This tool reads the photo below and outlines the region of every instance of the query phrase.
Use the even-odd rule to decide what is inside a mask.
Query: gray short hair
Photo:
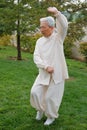
[[[47,22],[50,27],[54,27],[55,25],[55,21],[53,17],[49,16],[47,17],[42,18],[41,17],[40,22]]]

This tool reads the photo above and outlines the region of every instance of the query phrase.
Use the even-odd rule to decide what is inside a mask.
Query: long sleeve
[[[45,61],[43,61],[40,55],[38,43],[36,43],[36,45],[34,53],[34,62],[38,68],[46,69],[48,65],[47,65]]]
[[[56,20],[56,28],[59,36],[60,36],[62,40],[63,42],[67,33],[68,26],[68,22],[65,16],[59,11],[55,14]]]

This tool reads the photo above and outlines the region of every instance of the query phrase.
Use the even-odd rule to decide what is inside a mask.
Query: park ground
[[[66,81],[65,88],[64,96],[60,108],[59,113],[60,115],[58,119],[50,126],[44,126],[43,124],[46,119],[45,115],[44,118],[40,121],[36,121],[35,118],[36,113],[35,109],[32,108],[30,104],[30,91],[34,81],[38,73],[38,71],[33,61],[33,55],[26,52],[22,52],[23,61],[17,61],[16,59],[16,55],[17,53],[16,48],[9,46],[1,46],[0,49],[0,130],[87,130],[87,67],[85,63],[83,62],[77,61],[73,59],[66,59],[69,71],[69,76],[70,76],[69,80]]]

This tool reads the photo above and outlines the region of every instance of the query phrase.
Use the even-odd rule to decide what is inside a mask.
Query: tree
[[[12,1],[6,0],[8,1],[2,0],[4,1],[0,1],[0,6],[1,4],[0,8],[0,12],[1,22],[0,20],[1,24],[0,28],[1,30],[1,34],[12,34],[12,30],[13,31],[17,30],[17,48],[18,52],[17,59],[20,60],[21,60],[21,56],[20,45],[20,30],[19,32],[20,28],[19,30],[20,23],[19,14],[19,7],[17,8],[14,3],[14,1],[10,0]],[[19,0],[18,0],[18,4],[19,4]],[[16,12],[17,15],[15,15]]]
[[[84,35],[83,28],[84,25],[87,26],[87,9],[87,4],[83,3],[82,4],[79,0],[78,4],[72,3],[72,0],[41,0],[43,1],[35,0],[1,0],[0,3],[0,34],[10,34],[14,31],[17,31],[17,51],[18,49],[17,59],[19,60],[23,59],[21,57],[21,52],[20,37],[21,35],[30,33],[31,34],[37,31],[37,30],[39,26],[39,21],[40,17],[43,17],[51,14],[48,14],[47,9],[49,6],[53,6],[57,7],[60,11],[68,16],[70,24],[69,23],[68,37],[69,37],[71,42],[78,40]],[[80,12],[82,17],[78,17],[81,15],[76,16],[76,18],[74,21],[73,18],[78,11]]]
[[[17,55],[17,59],[20,60],[22,59],[21,54],[20,38],[20,36],[21,34],[29,32],[29,29],[33,30],[31,29],[33,29],[33,25],[30,23],[32,23],[31,20],[32,22],[32,17],[30,18],[29,16],[32,14],[28,14],[28,12],[30,13],[31,10],[32,12],[31,5],[27,3],[30,1],[24,0],[16,0],[18,1],[12,0],[1,0],[0,3],[0,34],[12,34],[13,31],[16,31],[17,33],[17,53],[18,51]]]
[[[16,31],[17,33],[17,59],[20,60],[22,59],[21,54],[21,53],[20,36],[24,34],[31,33],[35,31],[38,26],[39,22],[38,21],[38,17],[39,19],[42,13],[41,12],[42,8],[39,1],[37,0],[31,0],[33,1],[29,0],[1,0],[0,3],[0,21],[1,25],[0,26],[1,34],[12,34],[13,31]]]

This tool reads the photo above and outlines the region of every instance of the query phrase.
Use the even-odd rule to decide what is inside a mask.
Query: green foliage
[[[2,45],[6,46],[11,44],[11,40],[10,42],[11,36],[9,35],[4,35],[0,37],[0,45]]]
[[[75,21],[75,23],[72,22],[70,23],[69,24],[67,36],[64,43],[64,48],[65,54],[68,58],[72,58],[72,46],[73,48],[74,44],[72,44],[78,40],[82,40],[81,39],[83,36],[85,34],[83,29],[82,28],[81,24],[78,22],[78,25]]]
[[[81,39],[85,34],[84,29],[83,31],[83,27],[86,27],[87,25],[87,14],[86,16],[87,12],[87,8],[86,10],[87,6],[86,1],[83,2],[85,3],[80,2],[80,0],[78,0],[78,4],[73,3],[73,1],[71,0],[67,0],[67,2],[70,2],[66,4],[68,5],[63,5],[63,8],[62,9],[68,13],[70,14],[68,15],[70,15],[68,19],[69,23],[69,27],[68,34],[69,37],[71,42],[74,42],[78,40],[82,40]],[[67,14],[66,15],[67,17]]]
[[[87,42],[84,42],[80,43],[80,51],[84,56],[86,60],[86,64],[87,62]]]
[[[58,8],[58,10],[62,11],[63,12],[65,11],[69,13],[70,17],[68,20],[69,20],[69,23],[68,38],[65,38],[69,40],[66,40],[65,43],[65,52],[68,57],[71,57],[71,47],[70,45],[77,40],[79,40],[83,37],[84,33],[83,28],[85,26],[87,26],[87,6],[86,2],[82,3],[81,4],[80,0],[78,4],[71,3],[70,4],[71,0],[43,0],[39,2],[39,0],[18,0],[17,3],[14,3],[14,0],[0,0],[0,35],[4,34],[2,33],[8,34],[12,34],[12,32],[17,31],[18,36],[19,35],[22,35],[21,37],[25,37],[23,35],[28,34],[31,34],[37,31],[37,29],[39,26],[39,20],[42,16],[43,17],[50,15],[53,15],[47,12],[47,8],[50,6],[54,6]],[[33,53],[35,43],[35,39],[34,38],[30,38],[29,39],[29,45],[27,40],[28,38],[29,37],[25,36],[26,38],[21,38],[21,41],[23,48],[25,48],[27,47],[29,52]],[[19,39],[19,44],[17,41],[17,45],[19,45],[20,41]],[[66,2],[70,2],[66,4],[65,4]],[[18,22],[19,20],[19,24],[18,26]],[[30,39],[31,39],[33,40],[31,41]],[[22,40],[23,39],[23,42]],[[25,44],[24,42],[25,41]],[[66,49],[67,48],[69,49]]]
[[[71,42],[73,43],[78,40],[82,40],[81,39],[85,34],[83,28],[80,26],[82,26],[79,22],[77,23],[70,23],[69,25],[68,32],[68,36]]]
[[[33,53],[34,51],[36,42],[39,37],[41,37],[41,34],[37,33],[36,34],[27,36],[28,35],[22,35],[21,38],[21,44],[22,50],[26,51],[30,53]]]
[[[15,11],[13,10],[14,8],[14,2],[12,1],[6,0],[8,1],[4,0],[0,0],[0,6],[1,4],[0,9],[0,35],[4,33],[5,34],[11,34],[13,30],[14,32],[15,29]]]
[[[65,38],[64,47],[64,52],[66,57],[68,58],[72,58],[72,47],[75,45],[73,43],[68,36]]]

